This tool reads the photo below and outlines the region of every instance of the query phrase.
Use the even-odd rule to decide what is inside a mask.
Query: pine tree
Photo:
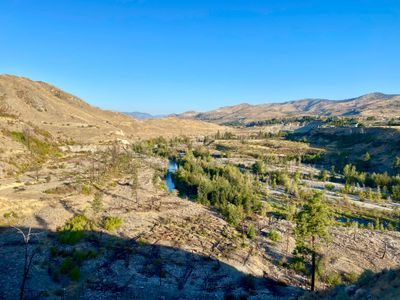
[[[372,201],[374,200],[374,196],[373,193],[372,188],[368,188],[367,192],[367,196],[368,200]]]
[[[303,208],[296,216],[296,226],[295,230],[296,242],[297,245],[296,250],[301,253],[311,255],[311,263],[312,267],[311,274],[312,274],[311,281],[311,290],[315,291],[316,261],[316,255],[317,257],[320,242],[328,242],[330,239],[328,228],[331,224],[331,214],[326,204],[322,193],[315,193],[309,196]]]
[[[393,168],[397,170],[400,168],[400,156],[396,156],[393,163]]]
[[[327,171],[324,169],[325,170],[321,170],[320,175],[321,180],[324,182],[328,180],[329,179],[329,175]]]
[[[330,175],[332,178],[335,178],[336,176],[335,166],[331,166]]]

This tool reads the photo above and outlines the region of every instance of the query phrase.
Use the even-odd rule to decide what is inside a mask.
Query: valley
[[[208,122],[172,117],[140,121],[124,115],[92,107],[81,100],[50,85],[24,78],[1,75],[0,81],[0,258],[0,280],[0,298],[14,299],[23,294],[23,299],[272,299],[365,299],[357,296],[374,297],[380,295],[389,299],[398,292],[400,287],[394,278],[400,263],[400,163],[399,132],[395,120],[382,118],[383,109],[372,119],[369,113],[348,117],[342,115],[327,120],[309,107],[313,118],[291,119],[291,113],[269,119],[250,118],[253,123]],[[379,100],[396,101],[398,96],[374,95],[362,98],[371,106]],[[312,273],[316,275],[315,291],[310,291]],[[350,107],[358,99],[340,103]],[[390,278],[391,288],[384,290]]]

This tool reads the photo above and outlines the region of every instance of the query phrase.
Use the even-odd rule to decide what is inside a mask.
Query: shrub
[[[160,189],[163,190],[167,192],[169,192],[168,186],[167,186],[165,182],[161,182],[163,183],[160,183]]]
[[[289,265],[289,269],[291,269],[297,272],[301,272],[305,273],[306,271],[305,263],[304,262],[303,258],[299,257],[295,256],[297,257],[294,257]]]
[[[273,230],[270,233],[269,231],[268,237],[270,240],[275,241],[275,242],[280,240],[281,239],[280,235],[277,231]]]
[[[283,257],[278,261],[278,265],[281,266],[286,266],[287,264],[287,258],[285,257]]]
[[[84,261],[89,259],[94,258],[98,255],[97,254],[95,251],[89,250],[75,250],[73,254],[73,257],[75,261],[79,264],[80,264]]]
[[[241,222],[243,218],[243,214],[240,208],[239,208],[233,204],[229,203],[225,209],[223,210],[223,214],[226,218],[228,223],[229,223],[234,226],[236,226]]]
[[[76,215],[68,220],[66,224],[63,226],[61,230],[64,231],[77,231],[90,230],[92,226],[90,220],[87,219],[86,216],[82,215]]]
[[[253,225],[251,224],[250,224],[247,229],[247,232],[246,233],[248,238],[253,239],[255,239],[256,235],[256,233]]]
[[[60,271],[62,274],[66,274],[70,272],[73,268],[74,266],[74,264],[71,258],[67,257],[69,258],[64,259],[61,264],[60,267]]]
[[[332,273],[331,273],[327,276],[326,281],[329,285],[334,286],[342,284],[342,280],[340,274],[334,272]]]
[[[331,191],[335,188],[334,184],[328,183],[326,185],[325,183],[325,188],[330,191]]]
[[[83,237],[84,235],[82,231],[74,231],[72,232],[63,232],[59,233],[59,238],[61,243],[70,245],[74,245],[78,243]]]
[[[21,143],[30,148],[30,151],[35,154],[41,157],[44,157],[51,154],[53,156],[60,156],[61,154],[59,150],[56,146],[49,143],[41,140],[27,132],[18,132],[14,131],[9,133],[10,137],[15,141]]]
[[[73,268],[69,274],[70,279],[73,281],[78,281],[80,278],[80,270],[79,266],[77,266],[73,267]]]
[[[53,194],[60,195],[72,192],[74,191],[74,188],[71,186],[59,186],[57,187],[51,188],[44,191],[44,193],[49,194]]]
[[[350,283],[355,283],[358,279],[358,275],[356,273],[352,272],[345,274],[345,278],[347,282],[348,281]]]
[[[394,225],[392,225],[394,224],[390,222],[387,227],[387,230],[391,231],[395,231],[396,230],[396,226]]]
[[[90,186],[88,185],[83,185],[81,188],[81,194],[86,195],[86,196],[90,195],[92,190]]]
[[[16,218],[17,216],[17,214],[13,211],[9,211],[11,212],[7,212],[3,214],[3,216],[5,219]]]
[[[50,247],[50,255],[53,257],[57,256],[59,252],[58,248],[54,246]]]
[[[77,243],[83,238],[84,234],[83,230],[91,230],[93,226],[91,222],[83,215],[76,215],[67,221],[67,222],[61,229],[59,233],[59,238],[61,243],[66,244],[73,245]]]
[[[117,217],[108,216],[103,219],[102,224],[103,228],[108,231],[112,231],[116,229],[122,225],[123,224],[123,220],[121,218]]]

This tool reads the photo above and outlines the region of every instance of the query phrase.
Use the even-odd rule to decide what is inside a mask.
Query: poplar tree
[[[297,246],[296,251],[303,254],[311,256],[311,290],[315,291],[316,273],[316,259],[319,249],[320,244],[323,242],[327,243],[330,239],[328,229],[332,222],[331,219],[331,212],[326,204],[322,193],[314,193],[307,197],[306,202],[301,211],[296,214],[296,224],[295,233]]]

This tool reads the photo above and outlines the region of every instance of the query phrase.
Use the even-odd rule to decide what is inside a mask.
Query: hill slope
[[[178,120],[171,118],[157,120],[141,121],[117,112],[108,111],[93,107],[82,100],[47,83],[9,75],[0,75],[0,105],[3,116],[14,115],[17,120],[33,125],[50,132],[55,137],[74,140],[80,142],[94,142],[121,139],[130,140],[158,136],[174,136],[182,134],[189,135],[207,134],[221,130],[219,126],[198,121]],[[3,117],[3,126],[5,121]]]
[[[287,102],[255,105],[245,104],[224,107],[207,112],[201,113],[188,112],[177,116],[181,118],[203,120],[221,124],[233,122],[249,122],[274,118],[300,116],[366,116],[389,117],[394,117],[400,115],[400,95],[388,95],[380,93],[372,93],[355,98],[343,100],[311,99],[307,99]]]

